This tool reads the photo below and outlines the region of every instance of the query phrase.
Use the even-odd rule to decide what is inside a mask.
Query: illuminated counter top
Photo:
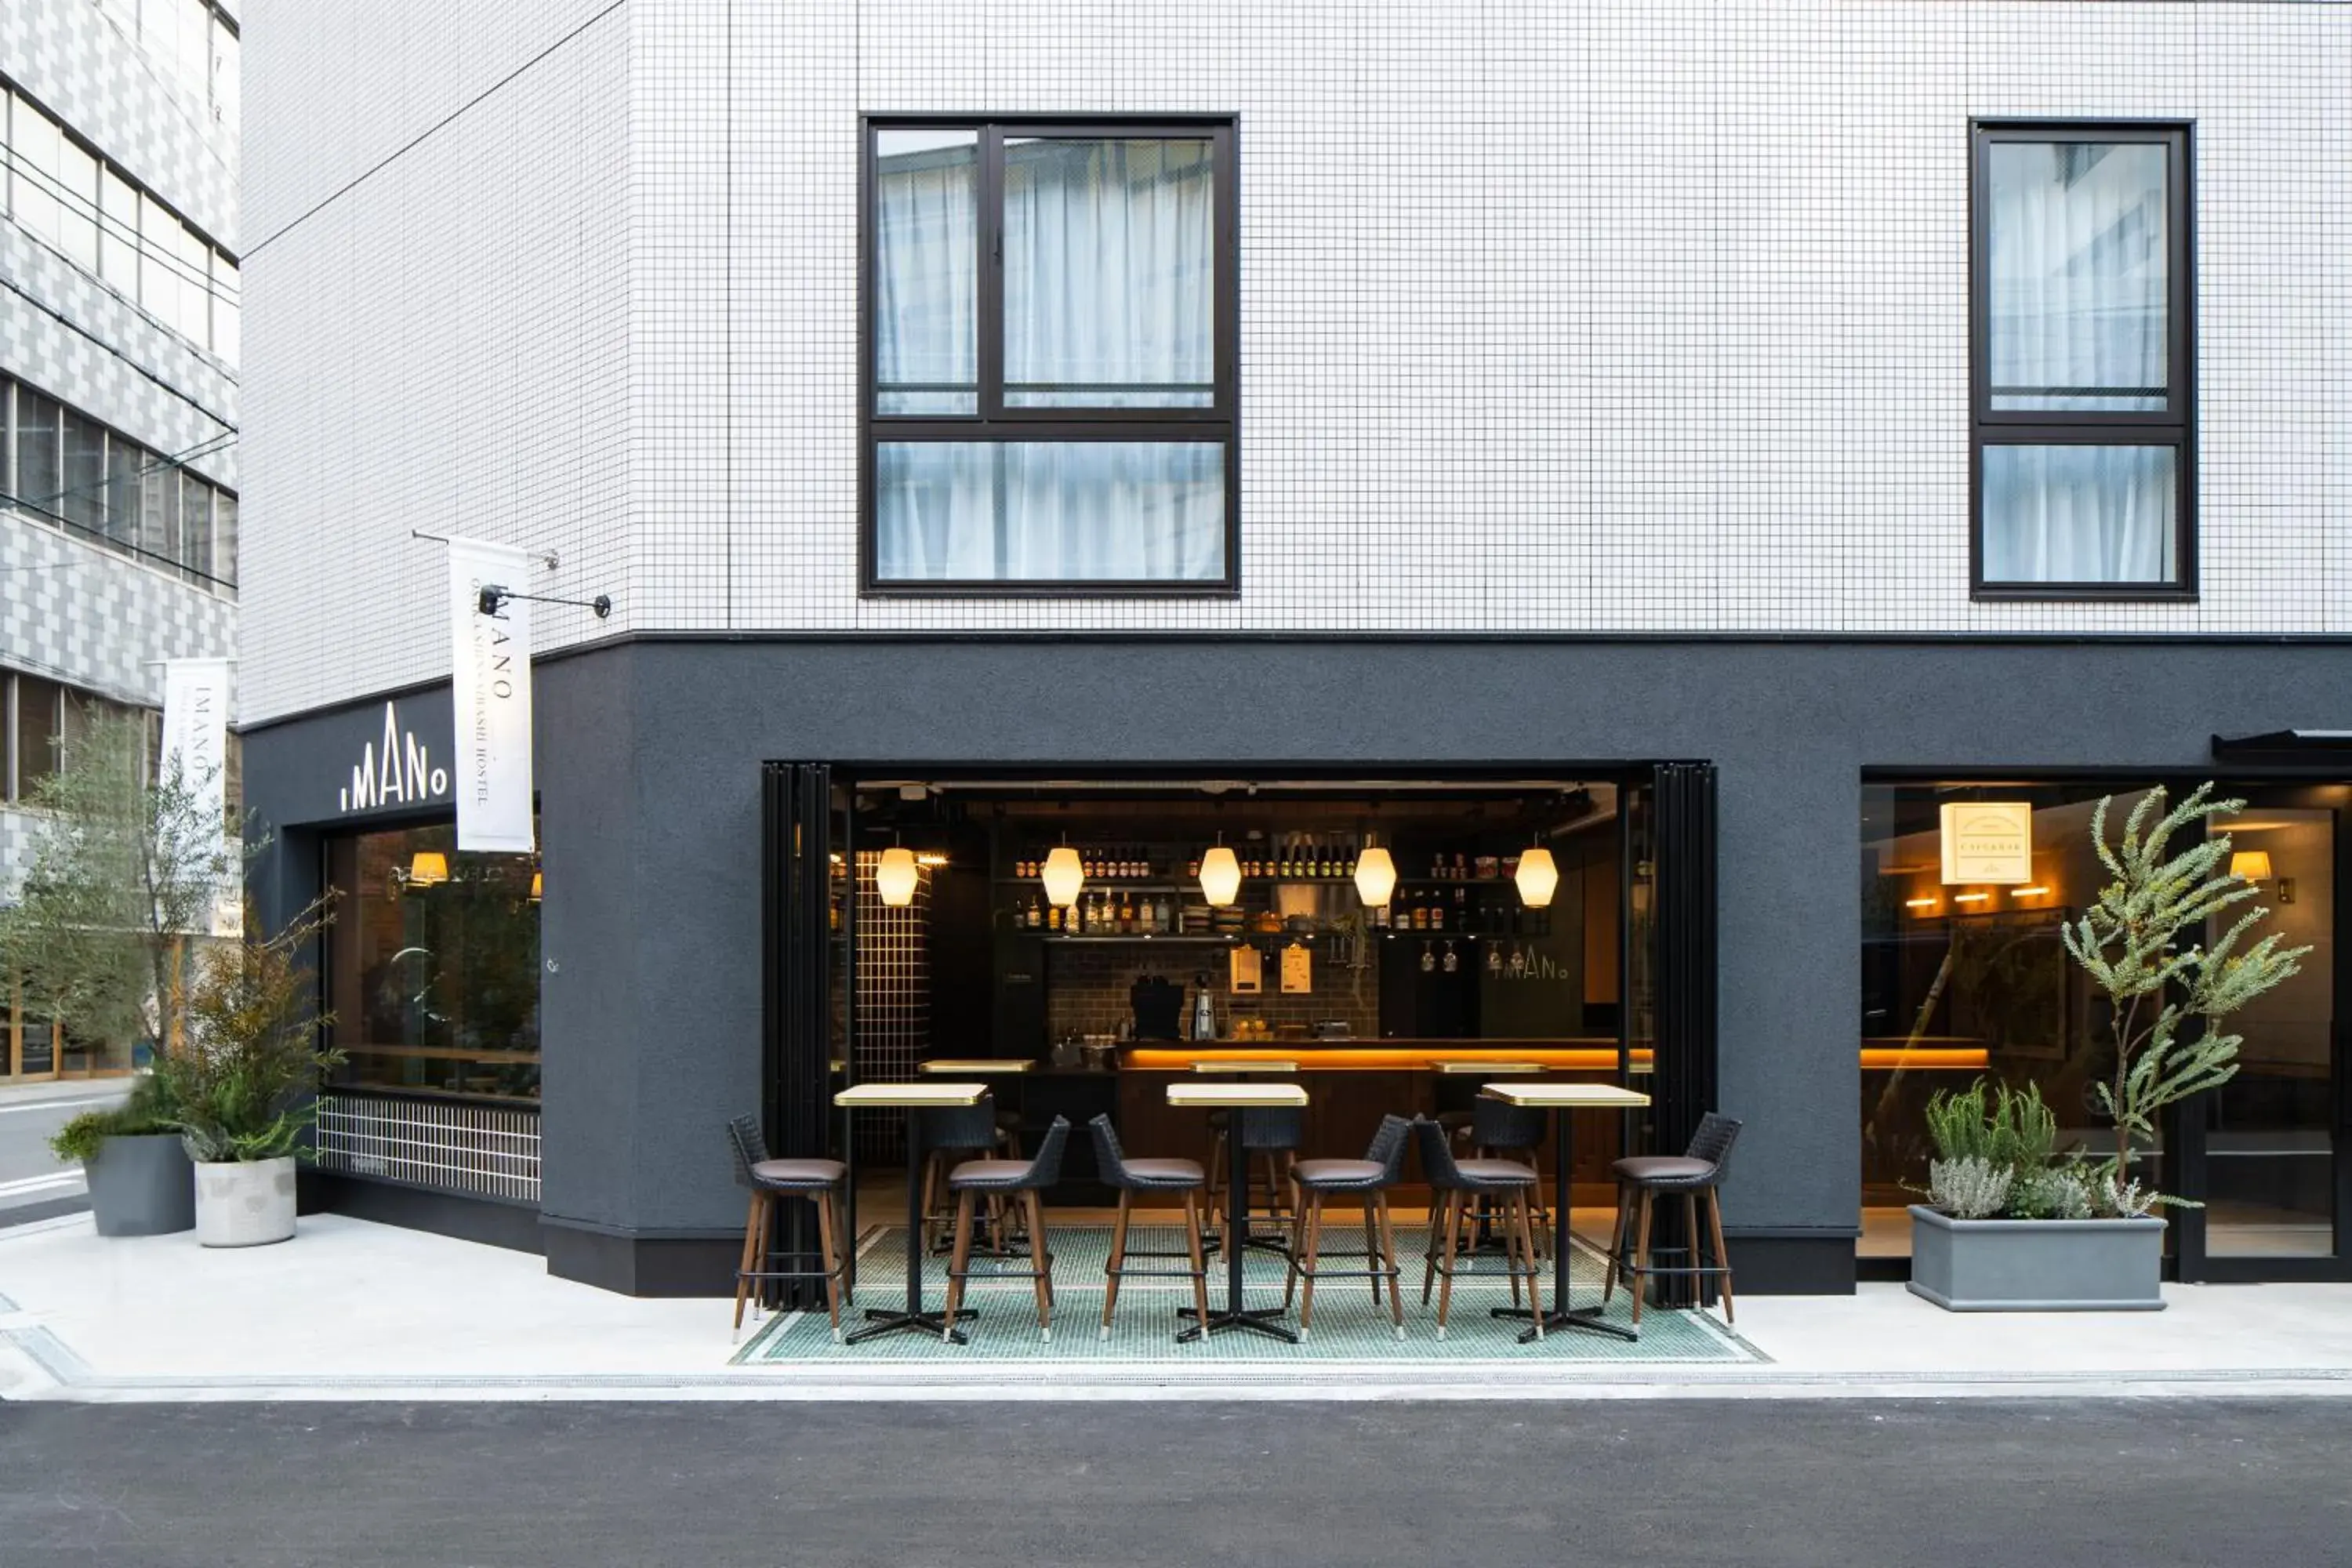
[[[1864,1038],[1860,1049],[1860,1065],[1866,1070],[1914,1069],[1929,1070],[1980,1070],[1989,1067],[1989,1052],[1980,1040],[1954,1037],[1923,1036],[1915,1037],[1897,1036]]]
[[[1295,1062],[1299,1072],[1429,1070],[1443,1063],[1490,1061],[1530,1064],[1556,1070],[1609,1071],[1617,1068],[1618,1049],[1612,1038],[1597,1037],[1541,1039],[1392,1039],[1371,1041],[1277,1040],[1245,1044],[1223,1042],[1129,1047],[1121,1063],[1127,1070],[1188,1072],[1203,1066],[1259,1061]],[[1647,1071],[1653,1056],[1647,1047],[1633,1051],[1633,1070]]]

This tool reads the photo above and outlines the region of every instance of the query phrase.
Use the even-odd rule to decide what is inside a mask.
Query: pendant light
[[[1237,900],[1242,880],[1241,869],[1234,850],[1223,845],[1221,833],[1218,843],[1204,854],[1202,860],[1199,879],[1205,900],[1213,908],[1231,907]]]
[[[906,908],[912,904],[919,879],[916,858],[912,851],[895,844],[882,852],[876,872],[876,885],[883,905],[892,908]]]
[[[1396,882],[1396,871],[1389,851],[1375,843],[1369,832],[1353,871],[1353,879],[1361,901],[1369,908],[1390,904]]]
[[[1040,879],[1049,903],[1066,909],[1076,904],[1085,882],[1083,863],[1076,850],[1064,843],[1050,851],[1043,866]]]
[[[1559,874],[1551,853],[1547,847],[1537,846],[1521,852],[1514,875],[1514,879],[1524,904],[1528,908],[1540,909],[1550,905],[1559,881]]]

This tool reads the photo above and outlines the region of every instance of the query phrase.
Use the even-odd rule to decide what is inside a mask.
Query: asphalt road
[[[2352,1550],[2352,1498],[2342,1458],[2352,1403],[2318,1399],[2256,1403],[2134,1401],[1486,1404],[468,1405],[93,1406],[0,1405],[0,1560],[12,1568],[99,1564],[172,1568],[400,1565],[1013,1568],[1554,1568],[1627,1563],[1723,1566],[2340,1563]]]
[[[54,1212],[68,1200],[79,1201],[86,1191],[79,1165],[61,1164],[47,1147],[47,1139],[71,1118],[89,1109],[120,1100],[126,1090],[119,1087],[60,1085],[51,1089],[12,1089],[0,1096],[0,1226],[26,1216],[26,1211]]]

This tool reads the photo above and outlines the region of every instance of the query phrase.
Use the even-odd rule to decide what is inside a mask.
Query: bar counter
[[[1485,1039],[1433,1038],[1361,1040],[1280,1039],[1243,1041],[1228,1040],[1129,1047],[1121,1055],[1122,1068],[1129,1071],[1190,1072],[1199,1064],[1276,1059],[1297,1061],[1302,1072],[1432,1070],[1441,1063],[1486,1060],[1529,1063],[1555,1070],[1612,1072],[1618,1064],[1618,1045],[1612,1037],[1560,1037]],[[1647,1071],[1653,1053],[1644,1047],[1633,1050],[1632,1071]]]

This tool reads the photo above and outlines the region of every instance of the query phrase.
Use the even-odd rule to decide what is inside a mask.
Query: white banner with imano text
[[[532,728],[530,603],[522,599],[502,598],[494,614],[482,614],[479,595],[486,585],[526,591],[530,583],[528,552],[518,547],[453,537],[448,542],[456,744],[457,842],[458,850],[527,853],[534,848],[532,813]]]
[[[210,926],[215,935],[235,936],[239,931],[241,868],[237,831],[226,819],[226,747],[231,661],[219,658],[178,658],[164,661],[163,729],[161,746],[162,777],[178,776],[193,807],[188,819],[197,838],[182,848],[191,861],[218,854],[221,859],[222,885],[216,895]]]

